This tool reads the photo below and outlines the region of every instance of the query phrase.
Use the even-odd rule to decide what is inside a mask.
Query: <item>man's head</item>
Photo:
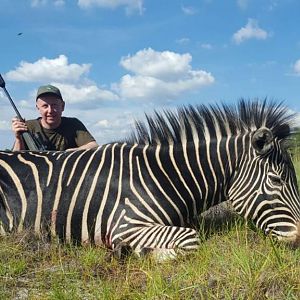
[[[50,129],[56,128],[60,125],[61,121],[61,116],[64,109],[65,104],[62,98],[61,92],[57,87],[50,85],[40,86],[37,92],[36,101],[36,106],[39,111],[41,115],[41,122],[43,127]]]

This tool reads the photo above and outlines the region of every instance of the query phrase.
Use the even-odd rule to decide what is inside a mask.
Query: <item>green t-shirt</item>
[[[26,121],[27,126],[29,131],[34,137],[39,139],[45,145],[47,150],[53,150],[62,151],[70,148],[74,148],[79,147],[90,142],[95,141],[93,137],[86,128],[83,123],[76,118],[62,117],[60,126],[54,129],[47,129],[42,127],[40,121],[41,118]]]

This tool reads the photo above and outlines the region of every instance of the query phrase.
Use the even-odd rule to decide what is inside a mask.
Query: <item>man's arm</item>
[[[68,151],[82,150],[87,149],[94,148],[99,146],[96,141],[92,141],[88,143],[76,148],[70,148],[65,151]]]
[[[66,149],[66,151],[82,150],[87,149],[94,148],[99,146],[95,139],[80,120],[76,118],[67,118],[65,119],[69,121],[72,127],[75,131],[75,144],[78,147],[74,147]]]

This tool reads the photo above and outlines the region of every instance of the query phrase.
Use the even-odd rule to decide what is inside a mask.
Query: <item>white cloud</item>
[[[3,94],[2,90],[0,90],[0,100],[4,99],[5,97],[4,92]]]
[[[191,6],[182,6],[182,12],[183,10],[184,14],[189,15],[193,15],[197,14],[198,10],[197,12],[197,9]]]
[[[297,112],[296,115],[294,123],[295,126],[299,128],[300,126],[300,112]]]
[[[239,44],[246,40],[251,39],[256,39],[265,40],[269,35],[266,31],[260,28],[259,28],[257,20],[253,19],[248,19],[248,22],[245,27],[243,27],[235,33],[234,32],[233,39],[236,44]]]
[[[184,44],[188,44],[190,41],[190,39],[188,38],[180,38],[182,39],[178,39],[177,38],[176,43],[184,45]]]
[[[239,8],[243,10],[247,9],[249,2],[249,0],[237,0],[237,4]]]
[[[84,9],[91,8],[96,6],[100,7],[105,8],[115,9],[121,6],[124,6],[127,14],[129,14],[133,13],[137,11],[141,14],[142,14],[144,10],[143,5],[143,0],[78,0],[78,6]]]
[[[32,63],[22,61],[16,69],[5,74],[7,79],[13,81],[52,83],[60,88],[66,101],[71,104],[79,104],[84,103],[85,109],[89,109],[93,105],[100,105],[105,101],[132,100],[137,99],[142,100],[151,99],[154,103],[157,99],[168,101],[176,98],[182,93],[198,90],[202,87],[214,83],[214,78],[210,73],[203,70],[193,70],[191,64],[192,58],[189,53],[181,54],[169,51],[158,52],[150,48],[139,51],[133,56],[122,57],[120,61],[121,66],[131,73],[125,75],[116,83],[111,84],[111,88],[107,88],[99,86],[87,78],[88,73],[91,67],[91,64],[69,64],[68,59],[65,55],[61,55],[57,58],[51,59],[44,57]],[[23,107],[27,107],[28,100],[24,100],[20,103]],[[35,98],[36,91],[32,91],[30,99]]]
[[[277,8],[278,4],[278,0],[271,0],[269,4],[268,9],[270,11],[272,11]]]
[[[140,107],[133,107],[128,110],[125,108],[121,109],[118,107],[104,107],[96,109],[85,111],[84,114],[79,114],[79,115],[75,113],[75,117],[79,117],[86,125],[96,139],[100,144],[116,141],[122,139],[129,136],[133,130],[134,124],[134,119],[142,119],[144,115]],[[68,110],[69,113],[73,113],[71,112]]]
[[[115,101],[119,99],[119,97],[111,91],[97,87],[97,86],[92,84],[88,85],[81,85],[81,86],[69,84],[65,84],[53,82],[52,84],[56,86],[61,90],[64,100],[68,103],[72,104],[76,104],[85,102],[93,105],[93,108],[97,104],[103,104],[103,101]],[[90,107],[85,107],[88,108]]]
[[[300,59],[298,59],[293,66],[293,70],[295,74],[300,75]]]
[[[21,61],[19,66],[16,70],[10,71],[6,74],[7,80],[28,82],[32,81],[41,82],[56,80],[57,81],[75,81],[79,79],[82,75],[88,73],[91,66],[90,64],[84,64],[80,65],[76,64],[69,64],[68,59],[65,55],[61,55],[58,57],[53,59],[49,59],[44,57],[40,59],[33,63],[30,63],[25,61]]]
[[[50,2],[51,3],[55,6],[59,7],[65,5],[65,0],[31,0],[31,6],[33,7],[37,7],[44,6]]]
[[[55,85],[61,90],[63,97],[67,104],[66,109],[66,115],[77,117],[85,123],[100,143],[127,136],[132,131],[133,119],[143,119],[143,108],[157,106],[158,100],[160,105],[176,98],[183,93],[198,90],[202,87],[213,83],[215,78],[208,72],[198,69],[193,69],[191,65],[192,58],[189,53],[181,54],[169,51],[158,52],[151,49],[144,49],[131,56],[121,58],[120,64],[129,72],[109,88],[95,84],[87,77],[90,65],[69,64],[66,56],[62,55],[55,59],[42,58],[32,63],[22,62],[16,70],[8,72],[5,77],[6,79],[30,82],[37,82],[41,81]],[[36,90],[32,90],[27,96],[17,101],[23,115],[28,119],[35,118],[37,113],[33,108],[32,100],[36,94]],[[12,108],[7,105],[9,112],[2,120],[6,120],[8,125],[13,114]],[[140,100],[140,105],[130,104],[131,100]],[[4,102],[3,95],[0,94],[0,102]],[[129,106],[131,112],[125,112]],[[2,124],[2,127],[7,128],[7,126]],[[118,101],[116,106],[114,101]]]
[[[97,105],[102,103],[105,101],[114,101],[119,100],[119,96],[108,89],[98,86],[86,77],[92,65],[88,64],[77,65],[79,64],[68,64],[68,58],[64,55],[60,55],[58,58],[50,59],[44,57],[32,63],[25,62],[21,62],[19,67],[15,70],[7,72],[5,77],[9,80],[14,81],[33,82],[50,83],[58,87],[61,91],[66,102],[72,104],[76,104],[85,103],[84,108],[90,108],[91,105]],[[23,99],[19,101],[22,107],[32,107],[31,100]],[[36,90],[30,93],[30,99],[35,99]],[[80,84],[78,81],[80,78]]]
[[[133,75],[127,74],[123,76],[119,84],[116,84],[112,87],[119,93],[122,98],[129,99],[151,99],[154,101],[157,99],[162,99],[166,100],[175,98],[184,92],[192,91],[213,83],[215,78],[208,72],[201,70],[193,70],[190,64],[192,59],[191,54],[180,54],[169,51],[157,52],[150,48],[139,51],[133,56],[128,56],[121,59],[121,65],[126,69],[134,73]]]
[[[299,128],[300,126],[300,112],[292,109],[288,109],[288,114],[292,115],[294,116],[291,123],[291,129],[292,131],[296,128],[295,127]]]
[[[0,130],[9,130],[10,128],[10,122],[9,122],[6,120],[0,120]]]
[[[192,59],[191,55],[187,53],[185,54],[180,54],[173,52],[169,51],[157,52],[150,48],[148,48],[137,52],[134,56],[128,56],[122,58],[120,64],[127,70],[143,76],[149,76],[154,77],[159,79],[170,80],[174,79],[179,78],[188,72],[191,68],[190,63]]]
[[[47,0],[31,0],[31,5],[32,7],[36,7],[41,6],[47,4]]]
[[[58,7],[63,6],[65,5],[65,1],[63,0],[55,0],[54,3],[54,5]]]
[[[113,136],[125,137],[123,133],[120,136],[120,132],[126,132],[128,133],[132,131],[134,124],[134,117],[133,113],[125,112],[110,111],[109,115],[105,118],[101,119],[91,126],[97,130],[94,130],[99,132],[99,130],[107,133],[115,132],[117,133]]]
[[[95,125],[95,127],[106,128],[110,127],[109,126],[109,121],[106,119],[101,119],[103,120],[99,120]]]
[[[209,50],[213,48],[211,44],[208,43],[204,43],[200,45],[201,48]]]

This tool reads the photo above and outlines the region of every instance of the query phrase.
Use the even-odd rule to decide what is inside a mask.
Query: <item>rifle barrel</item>
[[[26,131],[22,133],[22,136],[29,150],[39,151],[41,150],[45,150],[44,144],[43,146],[42,143],[39,148],[39,144],[30,133],[31,132]],[[12,106],[16,113],[18,118],[23,121],[25,121],[22,117],[16,106],[13,101],[5,86],[5,82],[3,78],[0,73],[0,86],[4,91]]]
[[[17,115],[17,116],[19,119],[24,121],[24,120],[21,115],[13,101],[10,95],[5,87],[3,87],[3,89],[11,104]]]

